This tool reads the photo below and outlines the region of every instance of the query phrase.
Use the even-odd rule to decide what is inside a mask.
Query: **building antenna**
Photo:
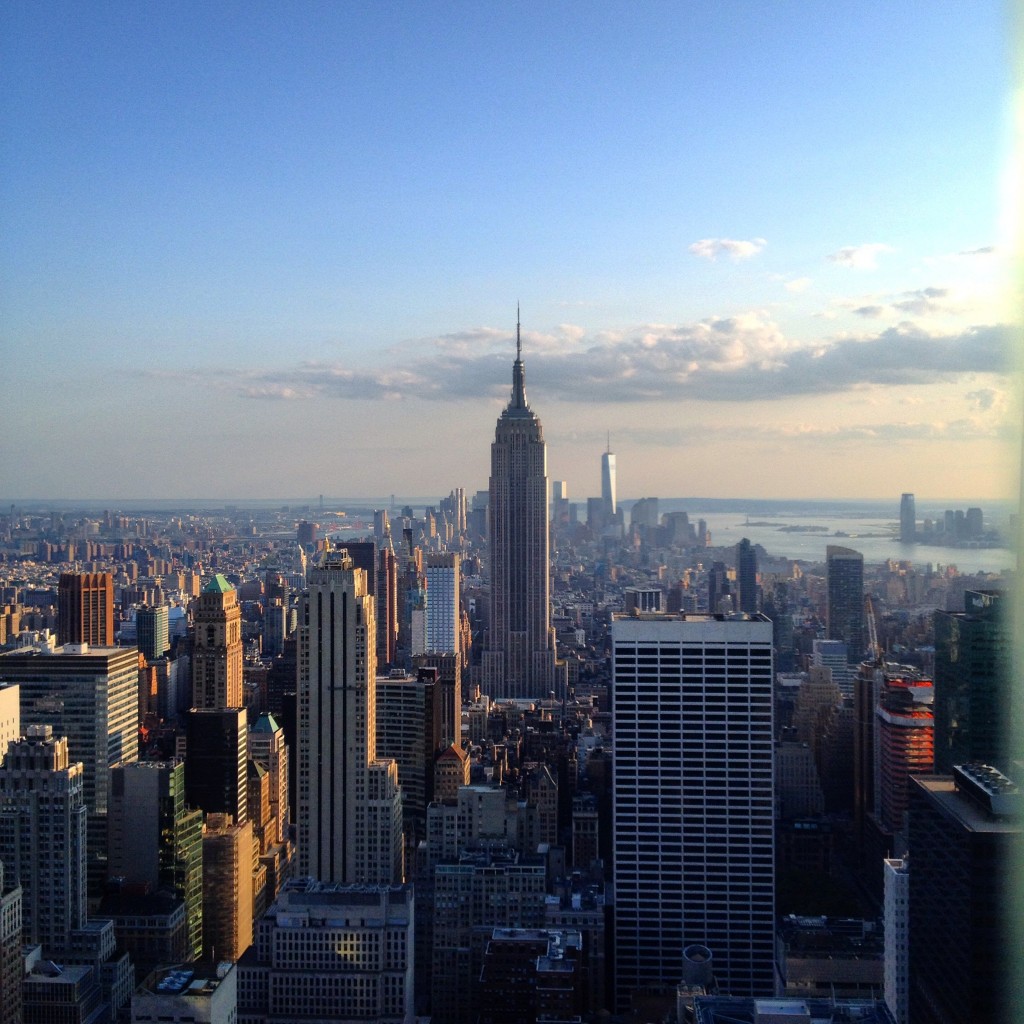
[[[521,360],[521,345],[520,322],[520,305],[517,299],[517,360]]]

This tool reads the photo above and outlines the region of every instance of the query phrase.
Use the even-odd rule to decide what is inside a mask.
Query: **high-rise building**
[[[414,1024],[413,987],[414,910],[411,886],[352,886],[330,885],[305,879],[289,881],[274,904],[257,924],[255,943],[238,963],[238,1020],[247,1024],[275,1024],[280,1021],[373,1021],[379,1024]]]
[[[188,935],[188,956],[198,959],[202,954],[202,810],[189,808],[185,801],[185,768],[182,762],[150,762],[144,761],[114,768],[111,774],[111,794],[108,816],[109,839],[108,868],[110,875],[142,890],[171,892],[184,901]]]
[[[288,796],[289,780],[289,754],[282,727],[270,713],[263,713],[251,727],[248,738],[249,757],[265,765],[270,777],[270,811],[275,823],[275,830],[271,840],[274,844],[284,843],[288,837],[291,818]]]
[[[555,664],[555,642],[550,616],[549,518],[546,446],[540,420],[527,403],[520,333],[517,322],[517,355],[513,367],[512,397],[497,422],[491,456],[488,515],[490,591],[490,627],[482,660],[484,690],[497,697],[543,697],[557,687]]]
[[[247,818],[247,784],[248,738],[247,710],[240,708],[192,708],[186,717],[186,753],[184,774],[186,798],[190,805],[200,809],[206,814],[229,815],[235,823],[243,823]]]
[[[863,657],[865,650],[865,625],[863,571],[863,557],[861,553],[838,545],[828,545],[826,551],[826,580],[827,594],[826,617],[826,635],[828,639],[843,640],[847,645],[848,661],[857,665]]]
[[[6,753],[8,743],[21,737],[20,698],[20,686],[0,683],[0,762]],[[0,672],[0,681],[4,678]]]
[[[909,1024],[909,860],[897,858],[885,858],[883,862],[884,888],[884,999],[897,1024]]]
[[[893,833],[902,830],[908,803],[909,776],[931,773],[934,767],[934,721],[932,709],[933,689],[931,680],[887,674],[875,712],[879,755],[876,767],[876,808],[883,827]]]
[[[1010,625],[1000,593],[993,591],[967,591],[964,612],[936,611],[934,617],[935,644],[934,703],[935,729],[935,767],[938,772],[951,773],[954,764],[981,761],[1005,771],[1009,769],[1010,740],[1014,733],[1010,669],[1011,653]]]
[[[460,557],[458,553],[426,554],[423,565],[426,582],[426,651],[440,653],[454,653],[459,650],[460,604]]]
[[[901,497],[900,510],[900,542],[904,544],[913,544],[916,540],[916,516],[915,497],[913,493],[903,493]]]
[[[486,947],[494,927],[517,927],[542,928],[545,922],[546,885],[544,860],[538,856],[520,856],[507,849],[467,854],[455,861],[438,864],[434,871],[434,917],[432,931],[431,976],[432,1018],[450,1024],[472,1024],[483,1008],[480,1001],[479,983]]]
[[[117,765],[134,762],[138,757],[138,702],[139,688],[138,651],[134,648],[91,647],[87,644],[69,644],[51,649],[45,645],[0,656],[0,681],[20,684],[20,716],[23,730],[33,725],[51,725],[55,736],[67,737],[70,760],[82,762],[84,769],[83,786],[88,818],[89,887],[91,895],[100,896],[106,884],[107,809],[111,769]]]
[[[1021,856],[1022,836],[1019,788],[992,767],[977,765],[954,766],[952,776],[914,776],[910,781],[909,839],[910,981],[910,1020],[917,1024],[975,1024],[982,1021],[1020,1020],[1009,1009],[1019,987],[1019,950],[1013,934],[1014,866]]]
[[[377,729],[376,734],[376,757],[396,761],[401,789],[403,825],[408,843],[412,845],[425,838],[427,805],[433,797],[433,763],[435,754],[441,746],[441,714],[440,695],[435,670],[421,670],[416,678],[393,670],[390,676],[376,678]]]
[[[114,599],[113,577],[111,573],[99,572],[95,573],[61,573],[58,588],[58,643],[86,644],[104,647],[113,646],[115,642],[113,613]]]
[[[356,568],[344,550],[326,550],[321,566],[311,569],[309,587],[300,608],[298,701],[299,707],[298,842],[299,874],[332,884],[390,884],[403,881],[401,801],[396,762],[376,758],[376,631],[374,602],[368,591],[365,572]]]
[[[774,990],[774,816],[772,670],[772,624],[764,616],[657,615],[617,616],[612,621],[614,768],[613,842],[616,915],[615,966],[616,1006],[626,1008],[633,992],[650,985],[677,984],[684,972],[684,949],[696,943],[711,949],[721,989],[737,994],[771,995]]]
[[[152,607],[146,606],[138,609],[136,613],[137,645],[140,653],[144,655],[149,663],[165,657],[170,649],[169,636],[169,619],[167,605]]]
[[[253,867],[254,855],[252,821],[236,824],[228,815],[210,814],[206,817],[203,838],[203,933],[204,959],[236,961],[252,943],[254,918],[253,909]]]
[[[237,708],[243,706],[243,646],[241,636],[241,612],[237,592],[222,574],[216,574],[203,588],[194,605],[194,641],[192,655],[193,677],[193,708]]]
[[[5,883],[3,862],[0,860],[0,1024],[22,1024],[22,1007],[21,990],[24,971],[22,952],[22,888],[18,885]]]
[[[611,522],[617,512],[616,489],[616,467],[615,454],[610,450],[610,438],[608,448],[602,455],[601,466],[601,497],[607,523]]]
[[[53,957],[69,952],[72,932],[83,927],[86,920],[86,813],[83,764],[70,761],[68,739],[54,736],[51,726],[30,725],[24,738],[11,743],[0,771],[0,857],[8,887],[21,886],[22,894],[23,945],[42,945],[45,956]]]
[[[758,611],[757,556],[755,549],[748,538],[744,538],[736,545],[736,574],[738,595],[737,610],[744,613],[753,614]]]

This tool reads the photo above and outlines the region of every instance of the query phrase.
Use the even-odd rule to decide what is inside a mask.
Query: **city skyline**
[[[486,436],[505,399],[515,301],[521,300],[532,399],[543,408],[552,479],[567,481],[572,498],[600,494],[600,454],[611,431],[621,495],[705,493],[713,497],[878,498],[907,491],[983,501],[1015,497],[1020,411],[1005,364],[1017,325],[1009,285],[1014,228],[1010,30],[997,3],[937,13],[876,3],[836,10],[805,2],[760,12],[734,2],[711,10],[569,4],[439,9],[409,5],[194,11],[192,17],[119,5],[11,6],[2,13],[5,190],[0,205],[3,344],[10,357],[0,393],[16,440],[0,457],[11,498],[170,498],[182,493],[241,499],[277,495],[430,493],[487,486]]]

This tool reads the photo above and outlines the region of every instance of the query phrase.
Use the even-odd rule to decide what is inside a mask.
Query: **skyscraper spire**
[[[521,356],[521,337],[519,305],[517,301],[517,332],[516,341],[517,351],[513,369],[513,389],[509,409],[528,409],[528,405],[525,392],[525,379],[524,368]]]

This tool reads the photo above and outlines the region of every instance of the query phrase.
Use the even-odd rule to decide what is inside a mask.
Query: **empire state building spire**
[[[525,378],[524,365],[522,361],[521,331],[520,327],[519,308],[517,303],[516,359],[513,365],[513,389],[509,409],[529,409],[525,391]]]

